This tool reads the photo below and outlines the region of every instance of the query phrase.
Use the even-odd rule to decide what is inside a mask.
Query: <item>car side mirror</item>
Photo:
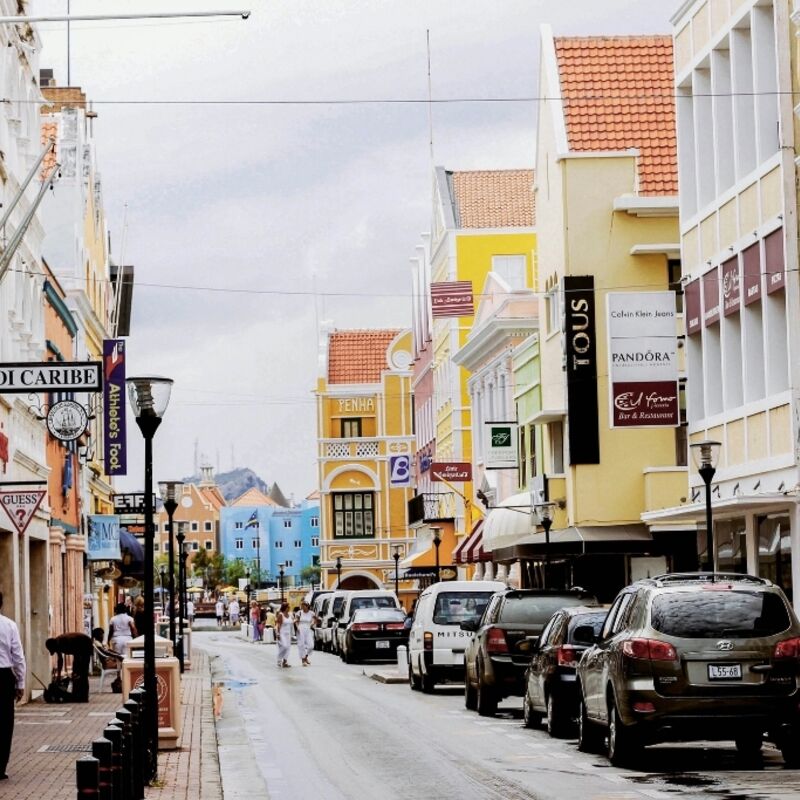
[[[573,640],[575,644],[591,645],[595,644],[599,638],[594,632],[594,628],[590,625],[578,625],[573,632]]]
[[[478,627],[478,621],[475,619],[469,619],[461,622],[460,625],[461,630],[472,632],[477,631]]]

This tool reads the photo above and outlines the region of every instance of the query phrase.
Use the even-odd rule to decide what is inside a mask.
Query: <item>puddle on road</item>
[[[662,773],[658,774],[633,776],[629,775],[625,778],[632,783],[647,785],[655,783],[665,784],[666,791],[677,792],[687,788],[701,789],[703,794],[709,794],[717,800],[767,800],[763,795],[743,794],[732,791],[719,785],[719,781],[709,777],[688,773]]]
[[[254,679],[243,679],[229,678],[219,682],[223,686],[227,689],[240,690],[246,687],[254,685],[258,682]]]

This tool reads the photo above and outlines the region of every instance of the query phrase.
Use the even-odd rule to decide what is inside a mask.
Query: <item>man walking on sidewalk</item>
[[[7,779],[6,769],[10,754],[13,734],[15,703],[23,698],[26,672],[26,665],[17,625],[14,621],[0,613],[0,780]],[[2,611],[3,595],[0,591],[0,612]]]

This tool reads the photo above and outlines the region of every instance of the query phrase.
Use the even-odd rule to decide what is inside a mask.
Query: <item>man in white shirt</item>
[[[231,627],[237,625],[239,621],[239,612],[240,610],[238,601],[235,597],[229,604],[229,614]]]
[[[222,600],[218,599],[215,605],[215,611],[217,622],[218,627],[222,628],[223,622],[224,606]]]
[[[186,602],[186,616],[189,626],[191,627],[193,623],[195,614],[195,608],[193,600],[190,597]]]
[[[26,664],[17,626],[15,622],[0,613],[0,780],[7,779],[6,769],[10,754],[14,723],[15,702],[21,700],[24,694]],[[0,591],[0,610],[2,610],[3,596]]]

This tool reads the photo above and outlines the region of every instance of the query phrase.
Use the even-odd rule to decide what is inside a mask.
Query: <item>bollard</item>
[[[92,756],[98,760],[98,797],[102,800],[113,800],[112,795],[111,773],[112,767],[112,743],[108,740],[104,738],[99,738],[92,741]]]
[[[120,769],[119,772],[119,778],[120,786],[118,792],[115,796],[115,800],[132,800],[132,783],[130,757],[130,745],[124,729],[124,724],[120,720],[115,718],[108,724],[107,729],[117,730],[120,743],[119,760]]]
[[[397,672],[401,675],[408,675],[408,651],[406,645],[399,645],[396,652],[397,662]]]
[[[140,796],[138,792],[139,786],[136,781],[136,757],[134,743],[134,733],[132,723],[132,716],[129,710],[121,707],[116,713],[116,717],[123,724],[124,740],[124,761],[128,779],[128,794],[129,800],[139,800]]]
[[[86,798],[99,798],[99,761],[94,757],[88,755],[76,760],[76,776],[77,796],[78,800],[86,800]]]
[[[147,781],[145,776],[146,762],[146,739],[144,735],[144,709],[138,699],[130,699],[123,703],[123,708],[127,709],[131,715],[132,751],[135,800],[139,800],[144,797],[144,787]]]
[[[121,728],[114,725],[108,725],[103,731],[103,737],[111,743],[111,770],[110,774],[111,790],[111,795],[114,800],[125,800],[123,794],[123,778],[122,755],[123,737]]]

